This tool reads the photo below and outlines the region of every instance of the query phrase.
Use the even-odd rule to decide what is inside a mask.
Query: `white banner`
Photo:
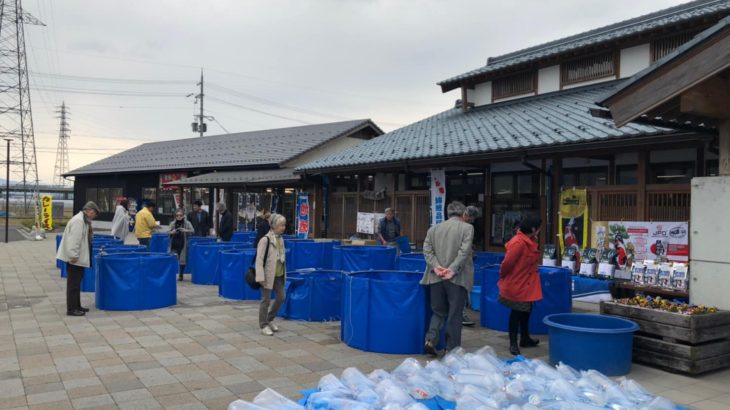
[[[446,218],[446,206],[445,171],[441,169],[432,169],[430,173],[431,175],[431,203],[432,225],[433,225],[443,222]]]
[[[593,246],[600,250],[615,249],[619,254],[619,259],[626,259],[625,264],[630,266],[633,261],[664,259],[673,262],[689,262],[689,228],[687,222],[641,222],[611,221],[607,222],[593,221]],[[623,265],[623,261],[618,262]]]

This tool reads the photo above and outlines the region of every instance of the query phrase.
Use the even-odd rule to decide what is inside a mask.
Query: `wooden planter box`
[[[730,311],[722,311],[715,313],[699,315],[687,315],[609,302],[601,302],[601,313],[625,318],[636,322],[641,328],[634,337],[633,354],[634,361],[688,374],[698,374],[730,366]]]

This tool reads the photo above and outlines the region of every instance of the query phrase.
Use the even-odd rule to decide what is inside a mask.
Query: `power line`
[[[49,87],[39,88],[37,87],[36,89],[52,92],[60,92],[58,93],[66,92],[80,94],[103,95],[133,97],[171,97],[180,98],[185,96],[185,94],[181,93],[164,92],[152,93],[141,91],[124,91],[114,90],[92,89],[79,88],[61,87],[55,88]]]
[[[107,83],[130,84],[141,84],[164,85],[188,85],[192,82],[184,80],[143,79],[116,78],[106,77],[100,77],[84,76],[61,74],[34,72],[30,72],[35,76],[63,80],[83,82],[98,82]]]
[[[312,123],[301,120],[272,113],[245,106],[220,99],[216,97],[208,96],[208,99],[219,102],[220,103],[239,108],[249,111],[277,118],[291,121],[307,125],[311,125]]]

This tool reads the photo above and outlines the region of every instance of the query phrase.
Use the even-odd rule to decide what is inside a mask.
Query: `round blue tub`
[[[543,297],[541,301],[536,302],[530,317],[529,328],[531,333],[543,335],[548,333],[548,327],[542,322],[545,316],[558,313],[570,313],[572,309],[571,274],[570,269],[550,267],[540,267],[539,271],[542,287]],[[493,266],[481,270],[482,276],[480,312],[480,322],[483,327],[504,332],[508,331],[508,322],[510,310],[499,302],[499,291],[497,284],[499,277],[499,266]]]
[[[107,240],[109,239],[97,240],[96,237],[92,243],[91,266],[84,269],[84,275],[82,279],[80,288],[82,292],[95,292],[96,286],[96,275],[95,273],[96,259],[102,250],[114,247],[124,247],[122,240]],[[65,267],[62,271],[62,276],[67,275]]]
[[[392,270],[396,269],[396,260],[397,248],[388,246],[343,246],[340,248],[341,270],[347,272],[355,272],[371,270]]]
[[[242,250],[225,250],[220,252],[220,264],[221,278],[219,288],[219,295],[225,298],[239,300],[260,300],[260,291],[251,289],[245,281],[245,275],[248,270],[254,263],[255,249],[244,249]]]
[[[591,314],[560,313],[546,316],[543,320],[549,329],[550,344],[549,348],[550,362],[555,365],[562,361],[578,370],[595,369],[608,376],[619,376],[629,373],[631,368],[633,333],[640,328],[635,322],[621,318]]]
[[[195,243],[189,254],[189,261],[193,262],[192,275],[192,281],[194,284],[209,285],[219,285],[220,281],[219,256],[220,251],[236,249],[250,248],[251,244],[247,243],[219,242],[206,243]]]
[[[492,252],[475,252],[473,256],[473,260],[475,269],[475,273],[479,270],[491,266],[496,265],[500,265],[504,259],[506,253]],[[474,281],[474,285],[482,285],[482,276],[478,274],[475,274]]]
[[[425,272],[427,266],[424,254],[422,253],[408,253],[399,255],[397,262],[397,269],[401,271]]]
[[[332,251],[332,269],[335,270],[342,270],[341,265],[341,245],[334,245]]]
[[[239,232],[234,232],[232,237],[231,240],[233,242],[248,242],[253,243],[255,240],[256,236],[256,232],[254,231],[237,231]]]
[[[55,240],[55,247],[57,253],[62,239],[62,235],[61,234],[57,234]],[[62,269],[63,265],[65,264],[62,260],[58,259],[56,259],[56,267],[60,269]]]
[[[161,232],[157,233],[153,233],[149,243],[149,251],[155,253],[166,253],[169,251],[171,240],[169,233],[165,232]]]
[[[216,238],[211,236],[203,237],[197,236],[193,236],[188,238],[187,246],[186,263],[185,269],[184,273],[192,273],[193,262],[190,257],[190,253],[195,244],[202,243],[216,243]]]
[[[430,317],[426,287],[418,285],[423,273],[398,271],[368,271],[348,274],[344,277],[342,300],[341,327],[341,340],[349,346],[366,351],[395,354],[423,354],[424,340]]]
[[[102,254],[97,258],[96,283],[96,307],[103,310],[142,310],[153,309],[171,306],[176,304],[176,279],[179,268],[176,256],[171,254],[143,253],[125,253],[121,254]]]
[[[324,270],[301,270],[299,271],[287,272],[286,283],[286,299],[284,304],[280,309],[277,315],[292,320],[315,321],[340,321],[343,275],[342,271]]]
[[[339,245],[339,242],[331,241],[295,240],[288,240],[285,245],[287,249],[291,249],[290,257],[287,261],[287,269],[292,271],[306,269],[333,269],[333,250],[334,246]]]
[[[470,301],[470,306],[472,310],[476,311],[480,311],[481,301],[481,286],[477,285],[473,285],[472,289],[469,301]]]

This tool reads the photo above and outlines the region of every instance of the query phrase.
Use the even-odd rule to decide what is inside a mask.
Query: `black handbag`
[[[249,287],[254,290],[258,290],[262,287],[256,280],[256,274],[255,267],[250,267],[245,276],[245,280]],[[265,269],[266,261],[268,256],[270,241],[269,236],[265,237],[267,241],[267,245],[264,256],[263,263]]]

